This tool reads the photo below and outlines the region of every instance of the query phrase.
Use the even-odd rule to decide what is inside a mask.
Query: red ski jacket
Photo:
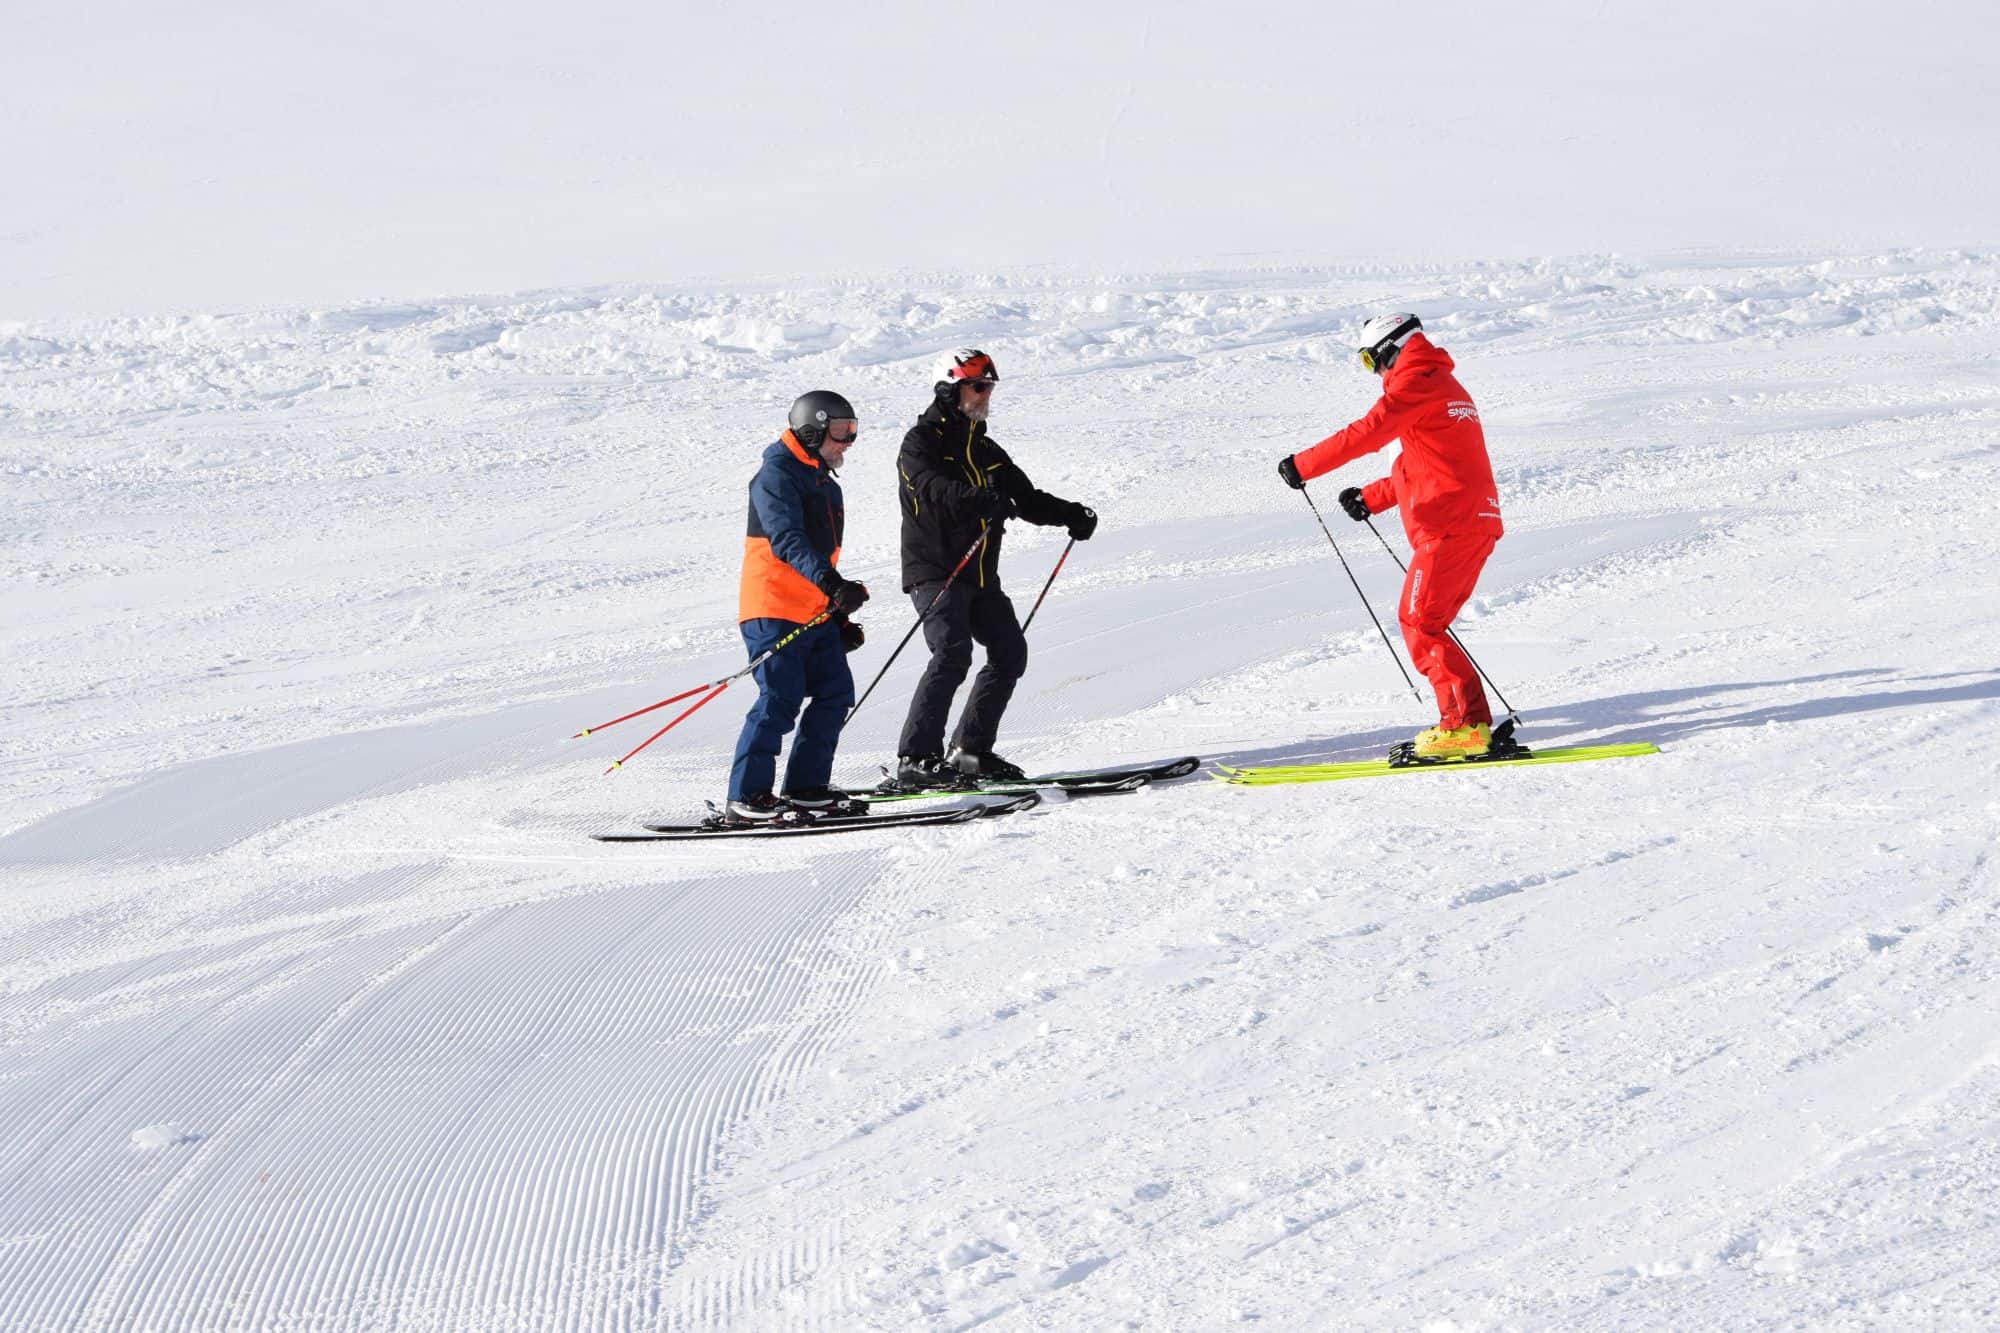
[[[1503,530],[1496,489],[1476,405],[1451,373],[1455,367],[1451,357],[1418,332],[1409,337],[1392,366],[1384,373],[1382,396],[1364,417],[1294,456],[1301,479],[1316,478],[1400,438],[1403,446],[1388,476],[1362,488],[1363,499],[1372,513],[1401,505],[1405,530],[1413,548],[1439,537],[1476,534],[1501,537]]]

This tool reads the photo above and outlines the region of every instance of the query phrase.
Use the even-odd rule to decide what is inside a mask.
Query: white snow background
[[[1202,9],[1161,6],[708,14],[493,8],[9,12],[0,58],[0,587],[0,1328],[10,1330],[1091,1329],[1990,1328],[2000,1323],[2000,759],[1993,529],[2000,497],[2000,263],[1983,8],[1756,5],[1729,11]],[[748,689],[733,690],[613,777],[644,720],[574,743],[574,730],[731,670],[745,480],[795,392],[836,386],[860,405],[844,566],[871,584],[864,680],[915,616],[895,590],[894,450],[940,349],[977,342],[1001,361],[994,430],[1038,484],[1100,510],[1041,611],[1001,749],[1033,767],[1199,754],[1224,763],[1372,756],[1425,723],[1316,526],[1273,466],[1368,406],[1352,333],[1383,308],[1418,309],[1481,404],[1510,529],[1459,628],[1544,744],[1653,739],[1657,757],[1249,791],[1198,778],[959,828],[727,846],[603,846],[587,837],[717,798]],[[1327,501],[1387,467],[1387,451],[1313,487],[1378,612],[1398,585],[1389,556]],[[906,653],[842,744],[850,781],[887,759],[918,663]],[[1057,532],[1019,527],[1003,572],[1025,605],[1062,549]]]

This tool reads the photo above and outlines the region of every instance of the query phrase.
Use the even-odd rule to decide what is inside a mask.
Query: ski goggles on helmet
[[[827,424],[825,437],[828,442],[839,444],[851,444],[858,436],[859,431],[858,422],[853,419],[834,419]]]
[[[1420,322],[1413,317],[1400,324],[1386,336],[1370,346],[1359,349],[1359,358],[1365,369],[1372,373],[1386,371],[1393,363],[1400,351],[1403,339],[1420,328]]]

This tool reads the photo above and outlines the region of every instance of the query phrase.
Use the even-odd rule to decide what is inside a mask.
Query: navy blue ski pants
[[[736,748],[727,795],[732,800],[772,791],[777,759],[786,734],[799,725],[786,771],[784,791],[797,791],[829,784],[836,746],[847,712],[855,700],[854,684],[836,622],[830,620],[800,636],[757,669],[753,676],[761,692],[747,714]],[[739,624],[750,658],[755,658],[797,627],[799,622],[760,617]],[[810,697],[802,718],[799,710]]]

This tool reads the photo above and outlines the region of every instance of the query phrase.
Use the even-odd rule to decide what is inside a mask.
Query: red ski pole
[[[630,719],[654,711],[711,688],[719,682],[711,682],[696,687],[593,727],[587,727],[574,734],[571,739],[585,738],[596,732]]]
[[[726,689],[734,681],[751,674],[767,660],[805,633],[828,619],[834,612],[830,602],[817,616],[787,634],[741,669],[729,676],[636,711],[602,725],[606,727],[664,706],[705,690],[706,694],[635,748],[613,763],[605,772],[612,772]],[[599,727],[580,733],[586,735]]]
[[[1029,626],[1075,544],[1073,537],[1066,546],[1034,604],[1029,615],[1021,626],[1024,633]]]

